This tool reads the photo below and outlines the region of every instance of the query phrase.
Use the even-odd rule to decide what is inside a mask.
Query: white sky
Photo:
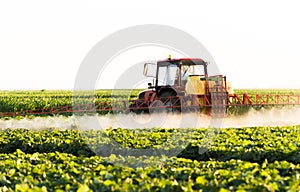
[[[299,22],[300,14],[298,1],[261,1],[257,0],[247,1],[232,0],[182,1],[167,0],[161,1],[156,0],[148,1],[131,0],[125,1],[91,1],[59,0],[45,1],[37,0],[17,1],[0,1],[0,90],[12,89],[72,89],[78,68],[84,57],[95,44],[108,35],[118,30],[138,24],[162,24],[172,26],[185,31],[199,40],[208,50],[215,60],[222,74],[226,75],[235,88],[300,88],[299,66],[300,62],[300,27]],[[169,50],[159,51],[153,50],[150,55],[148,51],[144,53],[145,59],[166,59]],[[104,76],[105,82],[101,82],[102,89],[112,87],[114,80],[111,76]],[[136,64],[138,61],[127,58],[128,63]]]

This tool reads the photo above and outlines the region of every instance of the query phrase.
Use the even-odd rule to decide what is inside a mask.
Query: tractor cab
[[[145,63],[144,68],[144,75],[148,77],[155,77],[155,86],[150,83],[148,85],[148,89],[154,89],[158,94],[165,91],[167,88],[169,92],[177,92],[178,96],[184,94],[188,81],[192,78],[196,78],[201,79],[206,82],[208,86],[207,63],[201,59],[197,58],[190,58],[174,59],[168,58],[170,59],[162,60],[158,61],[155,67],[156,67],[155,76],[153,74],[152,76],[148,74],[149,65],[155,65],[150,63]]]
[[[156,86],[163,86],[167,85],[172,86],[178,86],[183,87],[187,84],[188,76],[195,75],[203,75],[205,78],[207,75],[207,63],[200,59],[188,59],[182,58],[184,59],[171,59],[159,61],[158,60],[157,65]]]
[[[131,110],[137,112],[146,112],[150,109],[164,107],[169,110],[176,111],[181,111],[181,109],[205,107],[206,106],[211,106],[213,101],[212,98],[218,98],[221,92],[222,97],[221,102],[222,105],[227,102],[222,95],[226,95],[228,94],[226,82],[226,77],[221,75],[213,76],[208,76],[207,67],[208,63],[199,58],[190,58],[172,59],[169,57],[169,59],[157,61],[157,63],[144,63],[144,75],[147,77],[152,77],[155,79],[154,84],[148,82],[148,89],[139,93],[139,99],[129,107]]]

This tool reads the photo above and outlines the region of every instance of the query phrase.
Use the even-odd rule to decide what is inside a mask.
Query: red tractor
[[[155,77],[155,86],[148,82],[148,89],[139,93],[139,98],[132,103],[129,107],[130,111],[137,113],[144,112],[148,112],[152,109],[158,110],[159,109],[165,109],[169,111],[202,110],[201,109],[209,110],[213,106],[226,106],[228,95],[232,93],[231,89],[226,81],[226,77],[221,75],[213,76],[208,76],[207,67],[208,63],[198,58],[189,58],[173,59],[169,58],[169,59],[158,61],[157,64],[149,63],[144,64],[144,75],[148,77]],[[156,67],[155,76],[148,73],[150,67]]]

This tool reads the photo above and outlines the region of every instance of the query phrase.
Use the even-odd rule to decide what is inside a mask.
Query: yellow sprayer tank
[[[206,89],[205,84],[205,79],[200,77],[201,76],[189,76],[188,79],[185,89],[187,95],[188,94],[205,95],[206,93],[205,94]],[[233,94],[233,89],[232,91],[231,83],[227,82],[226,83],[226,90],[228,93],[229,94]],[[215,86],[216,85],[216,81],[212,80],[210,81],[209,82],[209,86],[211,89],[212,90]],[[225,85],[225,82],[223,82],[223,85]]]

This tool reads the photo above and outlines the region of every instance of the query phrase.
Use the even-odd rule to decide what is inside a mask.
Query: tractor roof
[[[205,65],[206,63],[206,62],[199,58],[182,58],[178,59],[171,59],[161,60],[157,62],[158,65],[163,66],[172,64],[177,65]]]

